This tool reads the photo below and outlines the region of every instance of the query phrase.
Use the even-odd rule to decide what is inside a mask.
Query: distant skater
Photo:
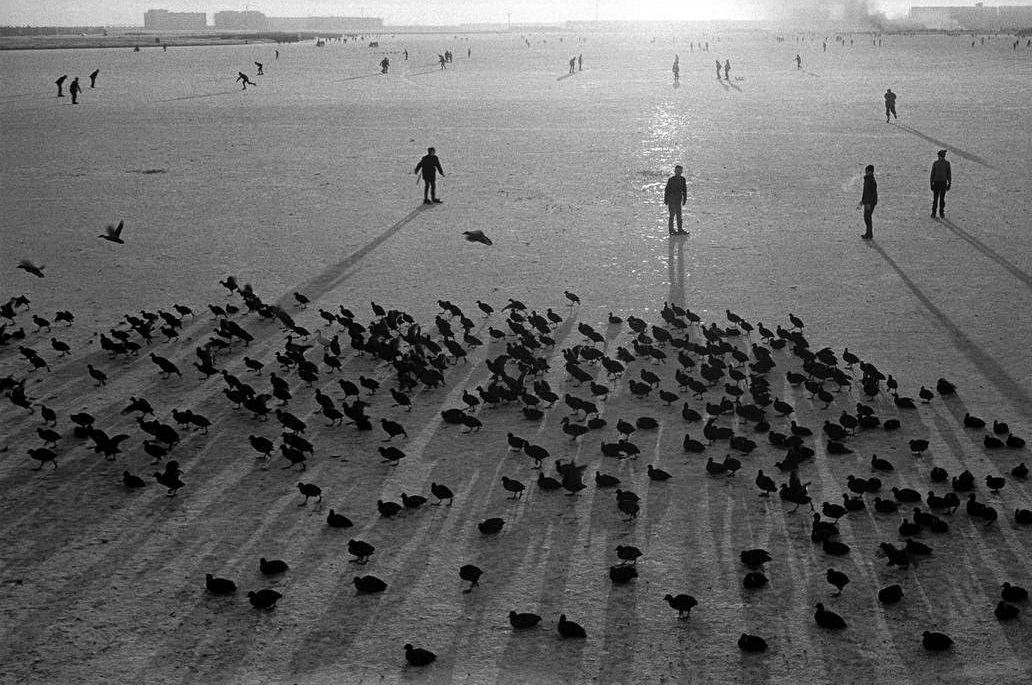
[[[467,49],[467,57],[468,59],[471,58],[471,49],[469,46]]]
[[[729,72],[730,74],[731,64],[729,59],[725,61],[724,68],[725,80],[730,81]]]
[[[444,55],[440,54],[438,56],[439,66],[441,70],[445,70],[446,68],[446,59]]]
[[[416,165],[414,173],[421,173],[424,184],[424,204],[441,203],[442,201],[436,197],[436,174],[440,173],[443,178],[445,175],[435,152],[435,148],[429,147],[426,155],[421,158],[420,162]]]
[[[578,64],[578,71],[582,71],[583,67],[583,58],[582,54],[579,54],[577,58]]]
[[[404,57],[404,61],[408,61],[408,52],[406,48],[403,52]]]
[[[242,81],[243,86],[242,90],[246,90],[247,85],[257,85],[251,81],[247,75],[242,72],[238,72],[238,76],[236,81]]]
[[[69,87],[69,93],[72,99],[72,104],[77,104],[77,97],[81,90],[78,77],[74,78]]]
[[[947,149],[937,151],[938,158],[931,166],[930,183],[933,199],[931,217],[935,219],[937,208],[940,219],[944,217],[945,199],[946,192],[950,190],[952,182],[951,165],[946,159]]]
[[[279,50],[275,50],[275,59],[279,60]]]
[[[675,54],[675,58],[672,67],[673,75],[675,83],[679,81],[679,56]]]
[[[569,61],[569,74],[574,74],[575,72],[576,61],[576,57],[571,57]]]
[[[686,205],[687,197],[686,179],[682,176],[683,168],[680,164],[674,167],[674,175],[669,178],[666,184],[664,192],[664,201],[668,209],[668,229],[669,235],[687,235],[683,229],[682,214],[682,207]],[[676,218],[677,230],[673,229]]]
[[[90,82],[90,89],[95,88],[95,83],[96,79],[99,74],[99,68],[89,74]]]
[[[878,201],[877,184],[874,174],[874,165],[867,165],[865,169],[865,174],[863,180],[863,184],[862,197],[858,209],[863,208],[863,217],[867,231],[860,236],[864,239],[873,239],[872,215],[875,207]]]
[[[722,66],[719,60],[719,59],[715,61],[716,65],[716,77],[718,81],[721,80],[721,74]]]
[[[886,123],[889,123],[890,113],[893,118],[898,118],[896,113],[895,104],[897,95],[888,88],[884,96],[885,105]]]
[[[254,63],[257,68],[257,75],[264,75],[263,68],[263,64],[259,62],[255,61]]]
[[[800,54],[797,53],[796,58],[795,56],[795,61],[797,65],[797,70],[801,70],[801,66],[802,60]]]
[[[55,85],[56,84],[58,88],[58,92],[57,97],[64,97],[63,90],[63,85],[66,79],[68,78],[67,75],[63,75],[55,80]]]
[[[389,58],[385,57],[380,61],[381,71],[382,74],[387,74],[390,64]]]

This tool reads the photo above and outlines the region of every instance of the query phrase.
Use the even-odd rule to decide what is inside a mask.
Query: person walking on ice
[[[77,104],[77,97],[81,90],[78,77],[76,77],[72,82],[69,87],[69,93],[72,99],[72,104]]]
[[[444,55],[439,54],[438,56],[439,66],[441,70],[445,70],[446,68],[446,59]]]
[[[442,201],[436,197],[436,174],[439,172],[443,178],[445,175],[441,166],[434,147],[429,147],[425,156],[423,156],[415,168],[414,173],[421,173],[424,184],[424,204],[441,203]]]
[[[857,209],[863,208],[863,218],[865,223],[866,229],[865,233],[860,236],[864,239],[873,239],[872,215],[875,207],[878,201],[877,184],[874,174],[874,165],[867,165],[865,169],[865,174],[863,180],[863,184],[862,197]]]
[[[669,235],[686,235],[686,231],[683,230],[682,207],[686,205],[687,197],[686,179],[682,176],[683,168],[680,164],[674,167],[674,175],[669,178],[666,184],[664,192],[664,202],[668,208],[668,229]],[[677,230],[673,229],[676,217]]]
[[[381,71],[382,74],[387,74],[390,64],[389,58],[385,57],[380,61]]]
[[[90,82],[90,89],[95,88],[95,83],[96,79],[99,74],[99,68],[89,74]]]
[[[892,90],[888,88],[884,96],[885,105],[886,123],[889,123],[890,113],[893,118],[898,118],[895,107],[896,98],[896,94],[891,91]]]
[[[243,86],[242,90],[246,90],[247,85],[257,85],[249,80],[248,76],[242,72],[238,72],[238,76],[236,81],[242,81]]]
[[[801,70],[801,64],[802,62],[800,54],[797,53],[796,58],[795,56],[795,61],[797,65],[797,70]]]
[[[930,184],[933,195],[931,218],[935,218],[937,209],[940,218],[944,218],[945,196],[946,192],[950,190],[952,182],[951,167],[950,162],[945,159],[948,150],[938,150],[938,159],[931,165]]]
[[[675,53],[675,58],[672,66],[672,70],[675,83],[679,81],[679,56]]]
[[[576,57],[571,57],[569,61],[569,74],[575,74]]]
[[[55,85],[56,84],[58,88],[58,92],[57,97],[64,97],[63,90],[63,85],[66,79],[68,78],[67,75],[63,75],[55,80]]]
[[[257,68],[257,75],[264,75],[263,68],[263,64],[259,62],[255,61],[254,63]]]

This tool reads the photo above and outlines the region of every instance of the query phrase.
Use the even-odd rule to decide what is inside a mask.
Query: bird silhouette
[[[669,594],[665,594],[664,599],[670,607],[678,611],[678,619],[685,619],[689,617],[691,609],[697,606],[698,602],[693,596],[686,594],[679,594],[675,595]]]
[[[434,662],[437,657],[432,651],[422,648],[413,647],[411,644],[405,644],[404,647],[406,660],[410,665],[419,667],[426,666]]]
[[[40,278],[44,278],[45,276],[43,272],[45,265],[35,265],[31,260],[21,260],[16,267]]]
[[[104,233],[99,235],[98,237],[113,243],[124,244],[124,241],[121,236],[124,226],[124,221],[120,221],[117,226],[111,225],[106,225]]]
[[[205,584],[206,590],[212,594],[219,595],[233,594],[236,590],[236,584],[231,580],[220,577],[216,577],[209,573],[205,578]]]
[[[248,592],[248,598],[250,603],[256,608],[263,610],[270,610],[274,609],[278,601],[283,596],[278,592],[271,589],[260,589],[262,590]]]
[[[353,583],[358,593],[372,593],[383,592],[387,587],[387,583],[375,576],[371,575],[361,576],[363,577],[354,576]]]
[[[561,613],[557,626],[557,631],[562,638],[581,639],[586,638],[586,632],[582,626],[575,622],[567,620],[566,615]]]
[[[510,611],[508,616],[510,624],[514,629],[520,630],[532,628],[537,626],[542,618],[534,613]]]
[[[465,593],[471,593],[474,586],[475,587],[479,585],[479,579],[482,575],[483,571],[478,567],[472,564],[466,564],[459,568],[459,575],[461,579],[470,582],[470,587],[462,591]]]
[[[494,244],[491,239],[486,236],[483,231],[478,229],[479,230],[465,231],[464,230],[463,235],[467,241],[480,243],[489,246]]]
[[[759,636],[742,633],[738,640],[737,644],[742,651],[755,653],[766,651],[768,645],[765,639]]]

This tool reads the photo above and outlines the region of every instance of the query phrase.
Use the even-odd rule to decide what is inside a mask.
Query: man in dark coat
[[[888,88],[884,96],[885,105],[886,123],[889,123],[890,113],[893,118],[898,118],[896,113],[895,104],[897,95]]]
[[[863,186],[862,197],[857,209],[863,208],[863,216],[866,228],[866,232],[860,236],[865,239],[873,239],[872,216],[875,207],[878,201],[877,184],[874,174],[874,165],[867,165],[863,182]]]
[[[936,213],[937,206],[940,219],[944,217],[945,195],[948,190],[950,190],[952,181],[950,162],[945,159],[948,150],[938,150],[938,158],[933,164],[931,169],[930,182],[933,198],[931,217],[935,219]]]
[[[439,172],[443,178],[445,175],[442,169],[438,158],[435,153],[435,148],[430,147],[427,154],[421,158],[420,162],[416,165],[414,173],[422,173],[422,178],[424,182],[424,204],[441,203],[441,200],[436,197],[436,174]]]
[[[55,82],[58,88],[58,93],[57,97],[63,97],[63,85],[66,79],[67,79],[67,75],[63,75],[58,78]]]
[[[81,86],[80,88],[78,77],[75,77],[69,87],[69,93],[72,99],[72,104],[77,104],[77,99],[78,95],[81,91]]]
[[[669,235],[677,234],[682,235],[686,234],[682,227],[682,207],[687,203],[687,196],[686,179],[682,176],[683,168],[680,164],[674,168],[674,175],[669,178],[666,184],[664,194],[664,202],[667,206],[669,212],[668,225]],[[677,228],[676,233],[673,226],[676,217]]]

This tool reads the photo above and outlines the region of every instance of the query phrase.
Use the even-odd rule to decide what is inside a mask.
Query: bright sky
[[[151,8],[175,11],[205,11],[210,17],[215,11],[253,9],[271,16],[376,16],[391,24],[504,22],[509,12],[513,22],[553,22],[575,19],[593,19],[597,15],[600,20],[659,20],[734,19],[752,18],[774,6],[802,7],[809,3],[862,5],[866,0],[0,0],[0,25],[142,25],[144,12]],[[974,2],[962,0],[870,0],[865,3],[892,16],[903,16],[911,5],[970,5]],[[995,4],[1032,4],[1032,0],[1006,0]]]

